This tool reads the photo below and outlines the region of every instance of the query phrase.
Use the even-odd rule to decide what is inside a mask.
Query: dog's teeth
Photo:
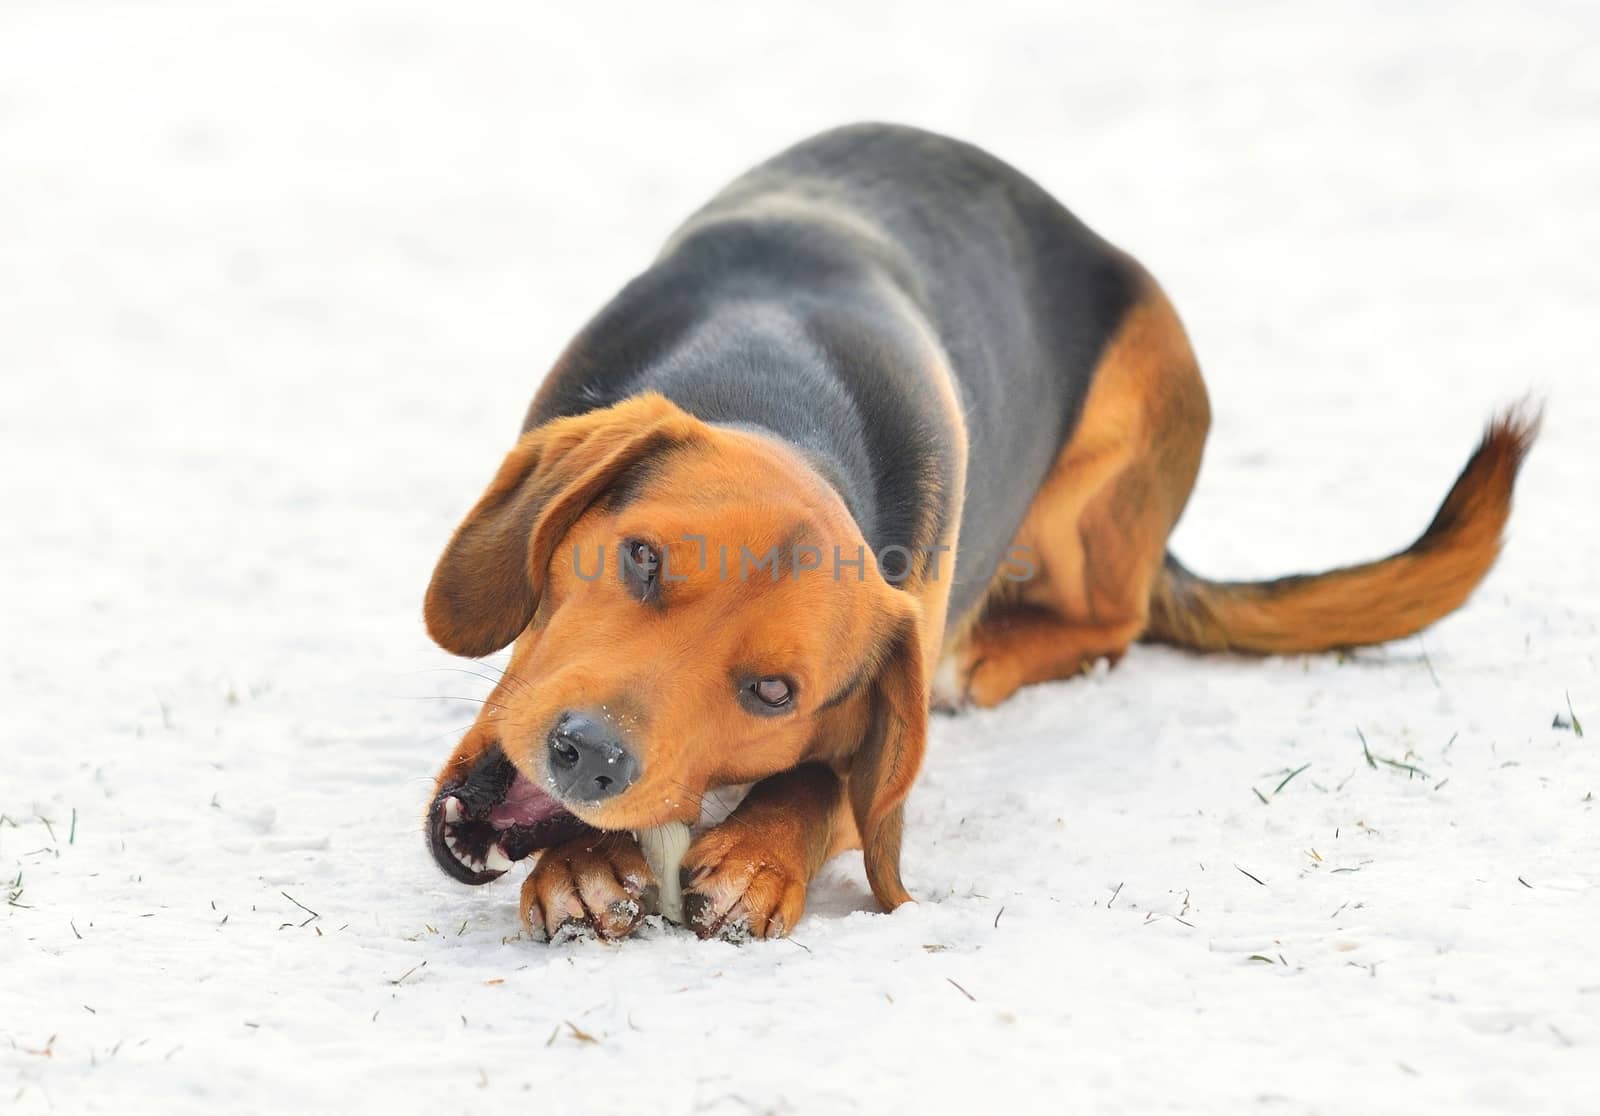
[[[491,846],[484,861],[489,870],[501,872],[507,871],[513,866],[513,862],[505,852],[501,845],[497,843]]]
[[[452,855],[462,864],[473,868],[474,860],[468,852],[462,848],[454,835],[447,832],[445,839],[447,847]]]
[[[453,796],[446,799],[444,805],[444,820],[448,823],[457,823],[463,818],[463,807],[459,798]]]
[[[485,864],[483,860],[476,858],[472,858],[468,863],[474,872],[482,873],[485,869]]]

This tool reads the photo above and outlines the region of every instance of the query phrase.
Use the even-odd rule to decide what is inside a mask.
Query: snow
[[[817,3],[782,18],[753,7],[166,3],[11,1],[0,23],[0,575],[7,648],[0,678],[0,875],[14,899],[0,913],[0,1108],[8,1112],[553,1112],[1593,1112],[1600,1031],[1596,742],[1552,721],[1600,720],[1594,386],[1600,184],[1600,9],[1583,4],[987,5],[939,17],[926,5]],[[999,710],[938,719],[908,819],[905,876],[920,904],[875,914],[855,853],[829,866],[792,941],[732,946],[656,925],[622,946],[517,941],[515,879],[474,890],[447,881],[425,853],[419,822],[434,771],[487,687],[426,641],[418,611],[432,560],[512,439],[542,365],[689,211],[740,168],[812,130],[861,117],[904,120],[966,136],[1019,164],[1160,276],[1195,337],[1217,415],[1209,453],[1174,549],[1201,572],[1249,578],[1370,557],[1401,545],[1424,526],[1492,409],[1533,388],[1551,403],[1500,564],[1468,607],[1421,637],[1357,655],[1250,661],[1137,647],[1114,672],[1028,690]]]

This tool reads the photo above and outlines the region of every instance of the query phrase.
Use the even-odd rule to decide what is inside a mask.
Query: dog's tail
[[[1215,582],[1193,575],[1169,553],[1153,589],[1146,640],[1199,650],[1274,654],[1318,651],[1380,643],[1416,633],[1461,606],[1488,572],[1499,553],[1517,473],[1540,428],[1539,409],[1523,405],[1496,416],[1425,532],[1407,549],[1382,560],[1311,575],[1298,575],[1265,582]]]

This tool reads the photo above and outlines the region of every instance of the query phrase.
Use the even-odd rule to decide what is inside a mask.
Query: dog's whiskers
[[[475,664],[496,671],[501,677],[501,683],[509,682],[513,683],[520,689],[526,691],[532,691],[532,682],[512,672],[508,669],[483,660],[473,660]]]
[[[514,683],[520,690],[530,692],[533,687],[533,683],[529,680],[525,679],[509,670],[501,669],[502,681]]]
[[[459,695],[436,695],[418,696],[400,695],[396,700],[425,701],[446,701],[450,700],[472,702],[477,703],[495,711],[504,711],[506,707],[488,699]]]
[[[450,672],[462,674],[481,679],[493,686],[498,687],[502,680],[475,671],[457,667],[438,667],[436,668],[427,668],[413,673],[417,674],[428,673]]]
[[[418,743],[424,745],[430,745],[446,737],[459,736],[470,730],[477,722],[468,722],[468,723],[429,737]]]

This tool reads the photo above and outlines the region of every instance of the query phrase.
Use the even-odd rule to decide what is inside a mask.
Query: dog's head
[[[888,908],[906,900],[898,869],[901,806],[920,764],[927,722],[920,609],[912,595],[888,584],[839,494],[793,448],[763,434],[702,423],[660,396],[642,396],[584,415],[554,420],[523,435],[441,556],[425,599],[427,630],[449,652],[478,657],[515,643],[507,671],[439,778],[428,826],[435,855],[449,874],[474,884],[497,877],[515,861],[580,829],[633,830],[699,818],[702,795],[718,786],[754,781],[814,758],[848,766],[849,794],[874,894]]]

